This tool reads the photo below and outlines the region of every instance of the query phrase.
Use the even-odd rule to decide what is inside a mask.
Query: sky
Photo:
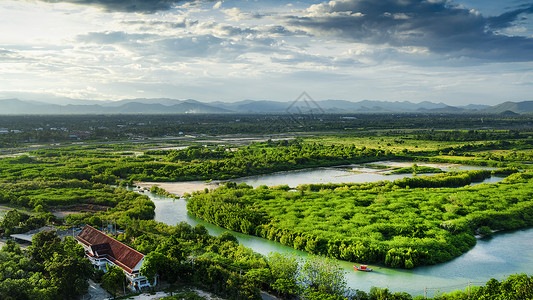
[[[231,102],[248,99],[259,100],[292,101],[305,91],[315,100],[338,99],[353,101],[371,100],[419,102],[423,101],[442,102],[452,105],[483,104],[493,105],[506,101],[533,100],[533,0],[353,0],[323,1],[163,0],[0,0],[0,98],[38,99],[49,97],[100,100],[116,100],[130,98],[165,98]]]

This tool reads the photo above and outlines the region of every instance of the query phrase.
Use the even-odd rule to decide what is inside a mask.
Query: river
[[[414,295],[425,295],[432,296],[436,291],[447,292],[459,289],[465,289],[470,283],[476,285],[484,285],[490,278],[503,279],[508,275],[531,272],[533,268],[533,229],[496,234],[492,239],[479,240],[476,246],[468,252],[449,262],[433,266],[418,267],[412,270],[402,270],[373,266],[375,272],[354,272],[353,263],[337,260],[346,272],[346,279],[350,288],[362,290],[368,292],[372,286],[388,288],[392,291],[404,291]],[[235,180],[255,186],[264,184],[271,185],[288,184],[292,186],[303,183],[334,182],[350,182],[345,180],[339,181],[337,175],[344,179],[349,178],[358,180],[353,182],[367,182],[379,176],[377,180],[393,180],[413,175],[411,174],[385,175],[375,170],[353,172],[352,167],[347,168],[323,168],[281,173],[243,178]],[[155,220],[171,225],[175,225],[179,222],[186,222],[192,225],[203,224],[212,235],[218,235],[227,230],[204,221],[193,216],[186,211],[186,200],[170,198],[145,192],[156,204],[155,215]],[[250,248],[259,253],[265,255],[271,252],[295,253],[304,258],[308,254],[272,241],[235,232],[232,232],[242,245]],[[485,180],[486,183],[497,182],[503,178],[492,177]],[[196,182],[200,186],[204,186],[204,182]],[[473,169],[471,166],[458,169]]]
[[[272,174],[245,177],[233,180],[238,183],[245,183],[254,187],[261,185],[273,186],[284,185],[288,185],[293,188],[301,184],[338,183],[360,183],[380,181],[392,181],[408,177],[421,176],[410,173],[406,174],[390,174],[391,168],[378,169],[367,165],[346,165],[348,166],[329,167],[280,172]],[[453,164],[440,164],[418,163],[419,166],[425,166],[439,168],[445,171],[459,171],[485,169],[496,169],[489,167],[468,166]],[[411,167],[414,162],[405,162],[383,161],[374,163],[371,165],[379,165],[393,167]],[[482,182],[493,183],[502,180],[504,177],[491,177]],[[428,176],[436,174],[435,173],[423,174]]]

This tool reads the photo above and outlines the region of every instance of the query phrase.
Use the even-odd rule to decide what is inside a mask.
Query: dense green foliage
[[[33,238],[33,245],[29,247],[26,256],[14,242],[8,241],[6,246],[0,250],[0,299],[12,299],[72,299],[87,292],[88,285],[87,280],[93,271],[91,265],[84,257],[84,250],[73,238],[66,238],[63,243],[54,232],[41,232]]]
[[[430,167],[424,166],[418,166],[417,164],[413,164],[413,167],[395,168],[394,170],[390,171],[390,174],[403,174],[407,173],[418,174],[435,173],[439,173],[444,172],[439,168]]]
[[[106,265],[107,271],[102,277],[101,287],[108,291],[111,295],[116,296],[122,294],[124,291],[126,283],[126,278],[124,273],[121,268],[114,266]]]
[[[323,188],[315,193],[301,186],[299,191],[262,187],[255,189],[245,185],[228,184],[209,193],[196,193],[187,204],[190,212],[210,222],[229,229],[259,236],[311,253],[325,255],[345,260],[372,263],[383,263],[391,267],[408,268],[447,261],[469,250],[475,243],[475,233],[486,233],[487,227],[491,230],[511,230],[533,225],[533,202],[531,198],[533,187],[533,173],[519,173],[511,176],[499,184],[471,186],[460,188],[413,189],[408,186],[437,186],[445,173],[433,177],[407,178],[396,182],[352,185],[341,186],[334,189]],[[466,175],[486,172],[482,170],[466,172]],[[453,173],[450,178],[458,177]]]
[[[26,214],[15,209],[7,212],[0,220],[0,236],[8,236],[12,234],[22,233],[31,230],[39,228],[43,226],[52,221],[57,221],[57,219],[52,215],[48,213],[42,213],[34,215],[30,215]]]

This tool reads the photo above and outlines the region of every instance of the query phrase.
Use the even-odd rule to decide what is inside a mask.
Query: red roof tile
[[[79,241],[85,245],[94,249],[103,250],[105,251],[96,251],[108,257],[107,258],[111,261],[129,273],[131,273],[137,264],[143,259],[144,255],[124,244],[108,236],[104,233],[88,225],[87,224],[76,238]]]

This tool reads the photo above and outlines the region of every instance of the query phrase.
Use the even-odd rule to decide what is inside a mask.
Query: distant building
[[[104,233],[88,225],[87,224],[76,238],[81,245],[85,248],[85,254],[95,268],[106,271],[106,264],[114,265],[122,269],[125,274],[130,286],[131,290],[140,290],[151,287],[149,282],[146,277],[139,273],[144,261],[144,255],[124,244],[108,236]]]
[[[0,134],[5,134],[9,133],[9,132],[8,128],[0,128]]]

